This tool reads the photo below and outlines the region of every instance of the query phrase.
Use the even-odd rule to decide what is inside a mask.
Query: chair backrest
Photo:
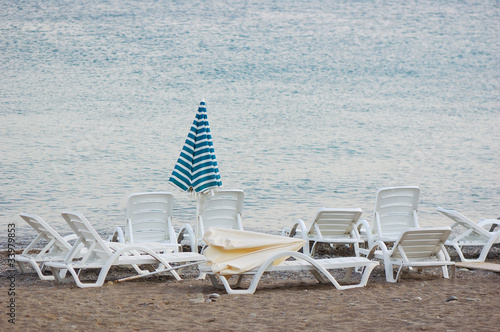
[[[394,245],[392,253],[392,257],[397,258],[405,258],[409,261],[419,259],[424,259],[428,257],[436,256],[440,252],[444,250],[446,252],[444,245],[451,232],[451,227],[430,227],[428,228],[421,228],[404,231]]]
[[[147,242],[176,241],[175,236],[175,232],[172,225],[172,221],[174,197],[170,192],[151,192],[149,193],[136,193],[129,196],[127,206],[127,226],[125,230],[125,236],[126,242],[139,243]]]
[[[437,211],[454,221],[454,223],[451,227],[452,229],[458,226],[462,226],[466,231],[470,229],[470,232],[463,233],[461,234],[457,234],[457,239],[464,240],[476,240],[483,239],[486,243],[492,234],[474,222],[455,210],[448,210],[437,206]]]
[[[27,253],[42,239],[48,242],[44,249],[40,252],[44,253],[46,250],[52,254],[58,254],[67,252],[71,250],[72,246],[58,233],[47,223],[43,219],[37,215],[31,214],[25,214],[23,213],[19,216],[28,223],[38,234],[37,238],[35,238],[25,250],[23,253]]]
[[[73,251],[81,244],[88,250],[82,260],[83,263],[105,262],[112,254],[112,252],[83,214],[76,212],[64,212],[60,214],[78,237],[78,238],[73,247]],[[65,260],[67,261],[73,258],[72,254],[68,254]]]
[[[198,219],[198,228],[199,226],[200,218],[203,223],[203,231],[211,227],[242,230],[241,223],[241,218],[243,206],[244,194],[243,190],[215,190],[211,193],[201,194],[198,201],[197,211]]]
[[[405,187],[398,187],[382,188],[377,191],[375,207],[374,213],[373,228],[376,237],[384,239],[392,239],[394,242],[402,232],[410,228],[419,228],[417,215],[417,211],[420,195],[420,189],[415,186],[407,186]]]
[[[318,210],[312,225],[309,230],[310,235],[326,238],[348,238],[353,237],[353,232],[357,234],[357,231],[355,225],[363,211],[359,208],[346,209],[336,208],[322,208]]]

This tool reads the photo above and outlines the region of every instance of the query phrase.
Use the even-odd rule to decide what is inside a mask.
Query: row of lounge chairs
[[[350,209],[319,209],[309,226],[300,218],[291,228],[287,227],[283,228],[282,235],[302,238],[313,244],[306,243],[303,250],[313,256],[317,243],[327,243],[333,246],[345,244],[352,244],[356,255],[368,256],[375,246],[381,247],[381,243],[392,246],[402,238],[404,232],[419,232],[423,230],[419,224],[417,212],[421,190],[415,186],[383,188],[377,191],[373,219],[371,223],[363,219],[360,219],[362,211],[358,208]],[[500,219],[483,219],[478,224],[456,211],[437,207],[437,211],[452,220],[453,224],[449,227],[441,227],[432,229],[451,229],[444,242],[445,246],[453,247],[457,252],[461,261],[470,262],[484,262],[488,253],[493,245],[500,242]],[[476,258],[465,258],[464,247],[475,247],[481,249]]]
[[[169,272],[178,280],[182,280],[176,271],[189,265],[198,265],[201,275],[208,275],[216,287],[222,286],[215,281],[219,279],[229,294],[253,294],[263,273],[275,271],[310,271],[322,283],[330,282],[339,289],[345,289],[365,286],[373,269],[379,263],[366,258],[354,257],[323,259],[318,260],[297,252],[304,244],[304,240],[246,231],[217,228],[208,228],[204,238],[207,248],[204,253],[175,251],[176,247],[164,245],[160,242],[124,243],[103,240],[84,216],[77,212],[62,212],[62,216],[74,233],[71,237],[62,237],[47,223],[37,215],[21,214],[22,218],[40,233],[23,252],[15,258],[22,271],[28,273],[27,265],[31,265],[42,280],[54,280],[61,282],[72,280],[81,288],[102,286],[110,269],[119,266],[132,268],[138,276],[146,276],[157,273]],[[350,275],[355,268],[363,269],[362,279],[358,284],[341,285],[329,271],[333,269],[347,269],[345,281],[349,280]],[[242,277],[251,274],[254,278],[247,289],[233,289],[227,280],[233,275],[239,275],[236,287],[240,288]],[[95,281],[87,282],[80,280],[80,271],[98,269],[99,273]],[[41,240],[47,243],[39,252],[31,252]],[[48,275],[44,273],[45,268],[51,270],[52,274]],[[283,261],[289,257],[294,257],[296,261]],[[326,276],[325,280],[320,273]],[[134,278],[127,277],[122,280]]]
[[[37,215],[21,214],[22,218],[36,230],[39,234],[16,260],[22,271],[27,272],[26,266],[31,265],[42,280],[66,281],[69,273],[79,287],[102,287],[111,266],[129,266],[139,277],[167,271],[179,280],[178,270],[187,265],[198,265],[201,276],[208,275],[215,287],[224,287],[228,293],[253,293],[263,273],[274,271],[310,271],[319,282],[330,282],[339,289],[365,286],[372,270],[378,263],[377,259],[384,262],[387,282],[398,282],[403,267],[441,267],[444,278],[448,278],[448,267],[455,267],[444,245],[451,245],[458,251],[461,259],[465,260],[461,250],[463,246],[482,246],[482,251],[477,260],[484,260],[491,246],[500,241],[500,231],[493,228],[500,224],[500,220],[486,220],[476,224],[455,211],[438,208],[439,212],[453,219],[452,227],[419,228],[417,210],[420,192],[418,187],[383,188],[377,192],[375,214],[371,224],[361,219],[362,209],[319,209],[309,228],[303,220],[298,220],[293,227],[283,229],[281,236],[244,231],[242,224],[243,190],[218,190],[213,193],[199,196],[197,207],[197,222],[195,231],[186,223],[177,234],[172,226],[173,194],[164,192],[132,194],[127,204],[127,218],[124,229],[118,227],[106,242],[102,239],[83,215],[76,212],[63,212],[62,216],[74,233],[68,237],[62,237]],[[317,243],[327,243],[332,246],[343,245],[353,245],[355,257],[347,257],[320,259],[313,258]],[[329,271],[336,269],[346,269],[346,282],[354,269],[362,274],[361,281],[353,285],[341,285]],[[97,280],[92,282],[81,282],[78,272],[87,269],[100,269]],[[245,275],[254,276],[248,289],[236,289]],[[228,278],[235,274],[239,277],[235,286],[230,286]],[[459,226],[466,227],[464,232],[451,236],[452,231]],[[31,251],[41,242],[46,245],[38,252]],[[187,245],[192,251],[182,252],[182,245]],[[394,278],[394,265],[400,266]],[[51,276],[44,273],[47,268],[52,271]],[[199,246],[206,249],[198,253]],[[303,253],[296,252],[302,247]]]
[[[15,259],[22,272],[27,272],[26,266],[30,265],[34,268],[42,280],[55,280],[61,282],[66,281],[67,272],[69,272],[78,286],[82,288],[91,287],[99,287],[103,285],[111,266],[125,266],[133,268],[139,275],[147,274],[152,271],[169,271],[177,280],[181,280],[175,269],[180,267],[173,268],[170,264],[177,263],[200,262],[205,260],[204,256],[195,252],[178,252],[169,247],[157,242],[153,242],[137,244],[131,243],[126,244],[116,242],[104,241],[85,217],[80,212],[62,212],[62,216],[74,233],[69,237],[62,237],[47,223],[37,215],[21,214],[22,218],[30,225],[40,233],[20,255],[16,255]],[[100,271],[96,281],[85,283],[80,280],[79,271],[89,269],[99,269]],[[42,242],[48,243],[40,251],[33,253],[32,249]],[[47,276],[44,272],[45,267],[51,270],[52,274]],[[74,243],[69,243],[74,238]],[[146,270],[142,269],[145,265]]]

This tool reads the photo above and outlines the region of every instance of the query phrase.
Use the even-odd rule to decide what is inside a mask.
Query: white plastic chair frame
[[[184,225],[179,232],[178,243],[183,239],[195,239],[195,246],[205,246],[203,239],[206,229],[211,227],[243,230],[242,221],[242,213],[244,197],[244,191],[236,189],[230,189],[222,190],[219,189],[197,195],[197,215],[196,234],[189,224]]]
[[[455,275],[455,264],[451,259],[444,245],[445,242],[451,232],[451,227],[431,227],[425,228],[411,229],[403,232],[394,245],[392,249],[388,249],[386,245],[383,241],[376,241],[366,258],[371,259],[375,258],[383,260],[385,266],[386,280],[389,282],[399,282],[403,267],[415,267],[419,269],[433,267],[442,267],[443,278],[449,278],[448,273],[448,266],[452,267],[452,279]],[[394,276],[393,265],[400,265],[395,278]]]
[[[312,257],[315,252],[318,243],[327,243],[331,246],[342,244],[353,245],[356,256],[359,256],[359,244],[364,242],[360,237],[356,225],[363,211],[359,208],[319,208],[310,227],[306,227],[305,222],[299,218],[292,228],[285,227],[282,231],[282,236],[291,236],[289,237],[299,236],[306,241],[302,251]],[[314,243],[310,247],[310,242]]]
[[[15,260],[22,273],[27,273],[26,265],[31,265],[37,273],[41,280],[54,280],[54,275],[45,275],[43,272],[46,262],[57,260],[62,260],[73,247],[68,241],[74,240],[78,237],[74,234],[63,237],[58,233],[46,222],[39,215],[21,213],[20,217],[28,223],[38,234],[34,240],[24,249],[22,253],[15,256]],[[35,253],[37,246],[44,241],[47,242],[42,249]],[[80,252],[76,252],[76,254],[81,254]],[[60,272],[65,273],[65,271]]]
[[[373,218],[371,226],[366,220],[360,220],[357,224],[358,230],[362,238],[366,239],[368,249],[377,241],[383,241],[387,243],[395,242],[401,233],[407,229],[420,227],[418,220],[417,212],[420,196],[420,189],[416,186],[404,186],[400,187],[394,187],[382,188],[377,191]],[[370,251],[366,249],[359,249],[365,255]]]
[[[127,206],[127,217],[124,233],[121,227],[116,228],[114,233],[109,241],[123,243],[137,243],[135,244],[145,243],[149,244],[160,243],[164,246],[171,246],[175,252],[181,251],[181,244],[172,224],[174,197],[172,193],[168,192],[145,192],[131,194],[128,199]],[[197,251],[193,241],[191,244],[191,251]]]
[[[453,247],[457,252],[462,262],[484,262],[492,246],[496,243],[500,243],[500,229],[495,230],[497,226],[500,226],[500,220],[496,219],[485,219],[476,224],[476,223],[455,210],[449,210],[438,206],[437,211],[454,221],[451,227],[452,231],[460,226],[466,230],[458,234],[453,233],[445,244]],[[465,246],[471,246],[482,247],[479,256],[474,259],[469,259],[465,258],[462,249]]]
[[[375,261],[371,261],[365,258],[357,257],[334,258],[324,259],[314,259],[307,255],[293,251],[286,251],[270,256],[259,268],[236,276],[238,279],[235,285],[230,285],[228,279],[232,276],[226,276],[211,272],[210,266],[204,263],[200,267],[200,271],[208,275],[214,287],[221,289],[225,289],[228,294],[253,294],[256,290],[258,284],[263,274],[275,271],[310,271],[317,280],[321,283],[332,283],[337,289],[342,290],[353,288],[366,286],[369,278],[372,271],[379,263]],[[345,285],[341,285],[332,274],[327,271],[332,269],[347,269],[346,275],[343,283],[349,280],[354,269],[364,270],[359,284]],[[244,276],[253,275],[248,289],[234,289],[240,287]],[[297,260],[287,260],[278,265],[273,265],[273,262],[282,257],[292,257]],[[323,279],[324,275],[328,280]]]
[[[133,267],[138,274],[148,273],[138,267],[142,265],[146,265],[149,272],[165,269],[171,273],[178,280],[182,280],[170,263],[194,261],[202,261],[205,259],[202,255],[190,252],[161,254],[144,244],[123,244],[103,241],[88,221],[81,213],[75,212],[64,212],[61,214],[78,237],[78,238],[73,248],[61,262],[48,262],[46,265],[51,268],[57,281],[62,282],[67,280],[58,273],[62,270],[68,270],[72,276],[76,284],[82,288],[102,286],[111,267],[116,266],[126,266]],[[87,269],[100,269],[96,282],[81,282],[78,271]],[[76,249],[80,244],[87,248],[87,252],[81,259],[75,260]],[[157,264],[157,268],[152,267]]]

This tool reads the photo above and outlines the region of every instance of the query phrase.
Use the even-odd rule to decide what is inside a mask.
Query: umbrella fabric
[[[205,103],[202,99],[194,121],[171,176],[169,182],[183,191],[194,191],[197,193],[204,192],[222,185],[212,141]]]
[[[303,239],[278,236],[255,232],[216,228],[209,228],[205,233],[204,240],[208,246],[203,253],[209,262],[212,271],[224,275],[240,274],[258,267],[262,265],[271,255],[285,251],[296,251],[303,247],[305,243]],[[288,258],[283,257],[273,262],[276,266]]]

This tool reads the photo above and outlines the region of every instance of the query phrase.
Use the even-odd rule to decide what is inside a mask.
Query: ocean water
[[[275,234],[299,218],[310,221],[318,207],[361,207],[366,220],[371,220],[377,188],[417,184],[422,190],[419,214],[421,225],[448,225],[450,221],[436,212],[436,205],[456,209],[472,219],[491,218],[500,213],[500,39],[500,1],[325,1],[250,1],[195,1],[111,0],[107,1],[1,0],[0,7],[0,234],[6,234],[8,223],[17,223],[16,234],[20,242],[35,234],[17,215],[21,212],[38,214],[62,233],[70,232],[59,215],[63,210],[82,211],[104,238],[117,226],[124,226],[127,195],[145,191],[170,191],[175,194],[174,227],[195,222],[195,197],[167,184],[201,99],[205,99],[224,188],[240,188],[246,192],[243,219],[245,228]]]

